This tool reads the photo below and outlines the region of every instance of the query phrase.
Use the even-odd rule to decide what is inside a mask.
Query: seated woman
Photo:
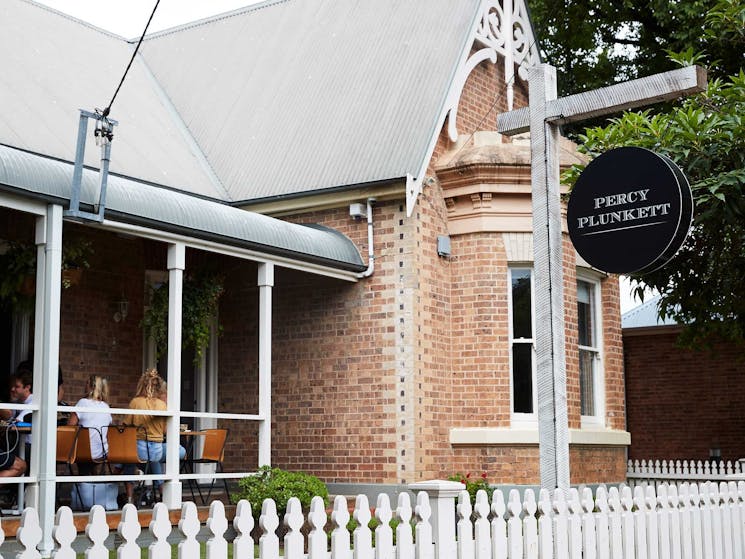
[[[103,461],[108,451],[108,444],[107,437],[108,427],[112,421],[111,413],[77,412],[73,412],[68,419],[68,425],[79,425],[90,429],[89,435],[91,451],[91,456],[94,461]],[[100,375],[91,375],[88,379],[86,385],[86,396],[78,401],[74,406],[103,409],[109,410],[110,406],[107,402],[109,395],[108,381]],[[96,473],[94,464],[78,464],[82,474]]]
[[[163,473],[162,464],[165,458],[165,438],[167,417],[136,414],[132,416],[132,423],[144,429],[138,433],[137,448],[139,460],[148,461],[148,473],[158,475]],[[142,375],[138,383],[135,397],[130,401],[129,408],[134,410],[167,411],[167,406],[163,396],[166,392],[166,382],[155,369],[148,369]],[[126,489],[128,502],[133,502],[134,483],[126,483]],[[154,480],[154,487],[159,490],[162,484],[162,480]],[[134,466],[125,467],[125,473],[134,473]]]

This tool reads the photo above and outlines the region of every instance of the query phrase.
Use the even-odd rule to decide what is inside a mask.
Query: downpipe
[[[358,274],[357,273],[357,278],[361,279],[370,277],[374,273],[375,263],[373,240],[373,224],[372,209],[376,199],[371,197],[367,199],[367,217],[368,239],[368,266],[366,270]]]

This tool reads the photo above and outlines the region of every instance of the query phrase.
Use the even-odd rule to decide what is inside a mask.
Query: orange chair
[[[72,465],[76,462],[77,440],[79,430],[77,426],[57,426],[56,459],[56,464],[66,464],[68,471],[72,476]]]
[[[107,457],[97,458],[93,458],[91,450],[91,437],[96,437],[103,442],[103,437],[102,433],[98,428],[92,427],[80,427],[77,438],[76,453],[76,462],[79,475],[86,475],[98,473],[98,469],[106,462]]]
[[[224,455],[228,432],[228,429],[206,429],[205,431],[203,450],[200,458],[189,460],[193,470],[193,464],[216,464],[216,472],[224,472],[223,465]],[[208,491],[206,500],[202,494],[201,489],[198,483],[196,484],[198,493],[203,504],[207,504],[217,479],[213,478]],[[223,478],[222,480],[227,497],[230,498],[227,480]],[[192,498],[194,496],[192,487]]]
[[[111,464],[120,464],[124,465],[133,464],[139,466],[146,466],[149,461],[140,459],[137,450],[137,434],[143,428],[130,425],[111,425],[108,429],[107,437],[108,441],[108,452],[106,457],[106,461],[111,472]]]

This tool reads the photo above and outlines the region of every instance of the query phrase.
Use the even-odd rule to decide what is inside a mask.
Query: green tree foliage
[[[742,0],[606,0],[528,0],[532,20],[544,59],[557,68],[560,95],[591,89],[617,82],[673,69],[667,53],[678,52],[691,48],[698,52],[707,52],[710,60],[716,60],[714,67],[720,76],[737,73],[742,62],[742,49],[732,42],[739,39],[741,48],[745,24],[742,20]],[[704,17],[714,3],[714,11],[722,12],[717,23],[722,28],[718,30]]]
[[[694,226],[685,244],[672,261],[659,270],[631,278],[637,294],[641,295],[645,284],[658,290],[662,296],[659,312],[687,325],[680,342],[695,346],[716,339],[726,339],[739,343],[745,342],[745,196],[745,72],[741,71],[728,77],[711,79],[706,93],[688,98],[668,112],[654,114],[650,111],[630,112],[612,120],[610,126],[587,129],[580,137],[581,150],[593,157],[615,147],[631,145],[648,148],[667,155],[683,169],[691,183],[695,205]],[[686,61],[678,57],[679,62],[701,61],[689,48]],[[566,178],[572,184],[580,168],[574,168]],[[741,5],[735,21],[741,21],[745,8]],[[731,5],[730,0],[725,0],[717,5]]]

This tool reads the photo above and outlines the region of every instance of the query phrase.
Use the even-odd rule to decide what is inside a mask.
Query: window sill
[[[538,445],[538,429],[482,428],[455,428],[450,430],[450,444],[454,446],[504,446],[527,445]],[[569,429],[569,445],[625,446],[629,446],[631,442],[631,436],[629,432],[625,431],[602,429]]]

